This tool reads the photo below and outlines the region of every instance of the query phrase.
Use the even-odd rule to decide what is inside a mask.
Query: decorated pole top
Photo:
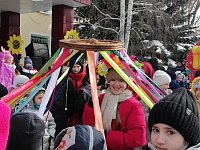
[[[59,41],[59,46],[62,47],[66,48],[70,48],[83,51],[104,51],[119,50],[123,49],[123,43],[119,41],[109,40],[98,40],[93,38],[91,39],[66,39],[68,40],[64,39]]]

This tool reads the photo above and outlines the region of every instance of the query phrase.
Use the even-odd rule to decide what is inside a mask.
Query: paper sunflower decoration
[[[79,33],[75,30],[71,29],[70,31],[67,31],[65,37],[64,35],[64,39],[67,39],[65,40],[70,39],[79,39]]]
[[[12,37],[11,35],[8,41],[7,40],[8,45],[6,46],[8,46],[10,51],[12,51],[12,54],[17,54],[17,55],[21,53],[22,49],[22,46],[24,42],[21,38],[21,36],[16,36],[14,33]]]

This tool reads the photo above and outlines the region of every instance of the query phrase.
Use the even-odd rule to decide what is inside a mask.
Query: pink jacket
[[[6,148],[8,138],[9,134],[10,123],[10,119],[11,111],[9,106],[4,103],[3,104],[0,100],[0,148],[1,150],[5,150]]]
[[[121,120],[121,128],[120,130],[116,130],[117,127],[116,120],[112,120],[112,130],[107,133],[106,137],[106,141],[108,150],[133,150],[134,148],[141,147],[146,144],[146,124],[145,119],[144,112],[140,103],[133,97],[132,97],[127,100],[123,102],[121,102],[118,106],[118,110]],[[94,126],[95,121],[94,120],[94,115],[93,110],[86,102],[85,108],[83,114],[83,124]],[[104,95],[101,95],[99,99],[101,104]]]
[[[0,83],[5,86],[8,90],[9,92],[11,89],[11,88],[13,81],[14,77],[16,76],[15,71],[14,69],[10,67],[7,63],[4,62],[4,56],[5,56],[1,51],[0,53]]]

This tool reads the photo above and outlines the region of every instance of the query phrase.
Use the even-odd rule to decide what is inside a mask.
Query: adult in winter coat
[[[63,129],[67,128],[68,126],[68,121],[71,116],[72,116],[75,103],[75,98],[73,82],[72,82],[71,78],[66,79],[68,80],[64,80],[64,78],[56,88],[56,92],[60,90],[61,90],[61,92],[55,100],[52,106],[51,111],[53,116],[55,120],[56,126],[56,131],[55,135],[56,135]]]
[[[99,99],[101,108],[102,117],[106,138],[106,142],[108,150],[125,150],[132,149],[143,146],[146,142],[146,125],[145,121],[144,112],[140,103],[134,98],[132,91],[129,90],[127,84],[118,74],[114,69],[110,68],[106,77],[108,85],[108,88],[105,93],[106,94],[100,95]],[[83,114],[83,124],[94,126],[95,121],[94,120],[94,115],[92,106],[90,102],[86,103]]]
[[[151,133],[151,142],[143,149],[158,150],[200,150],[200,121],[198,115],[197,105],[196,104],[195,99],[192,93],[184,88],[179,88],[169,95],[163,98],[160,102],[156,103],[150,112],[149,116],[148,125],[149,129]]]

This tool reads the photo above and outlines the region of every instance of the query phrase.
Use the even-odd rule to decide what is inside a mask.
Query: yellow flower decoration
[[[124,69],[124,67],[122,63],[118,57],[114,57],[113,59],[116,64],[122,69]]]
[[[11,35],[8,41],[7,40],[8,45],[6,46],[8,46],[10,51],[12,51],[12,54],[17,54],[17,55],[21,53],[23,46],[22,46],[24,42],[21,38],[21,36],[16,36],[14,33],[12,37]]]
[[[99,75],[104,76],[108,73],[108,68],[105,64],[104,62],[100,62],[98,65],[98,66],[97,70]]]
[[[65,40],[70,39],[79,39],[79,33],[75,30],[71,29],[70,31],[67,31],[65,37],[64,35],[64,39],[67,39]]]

